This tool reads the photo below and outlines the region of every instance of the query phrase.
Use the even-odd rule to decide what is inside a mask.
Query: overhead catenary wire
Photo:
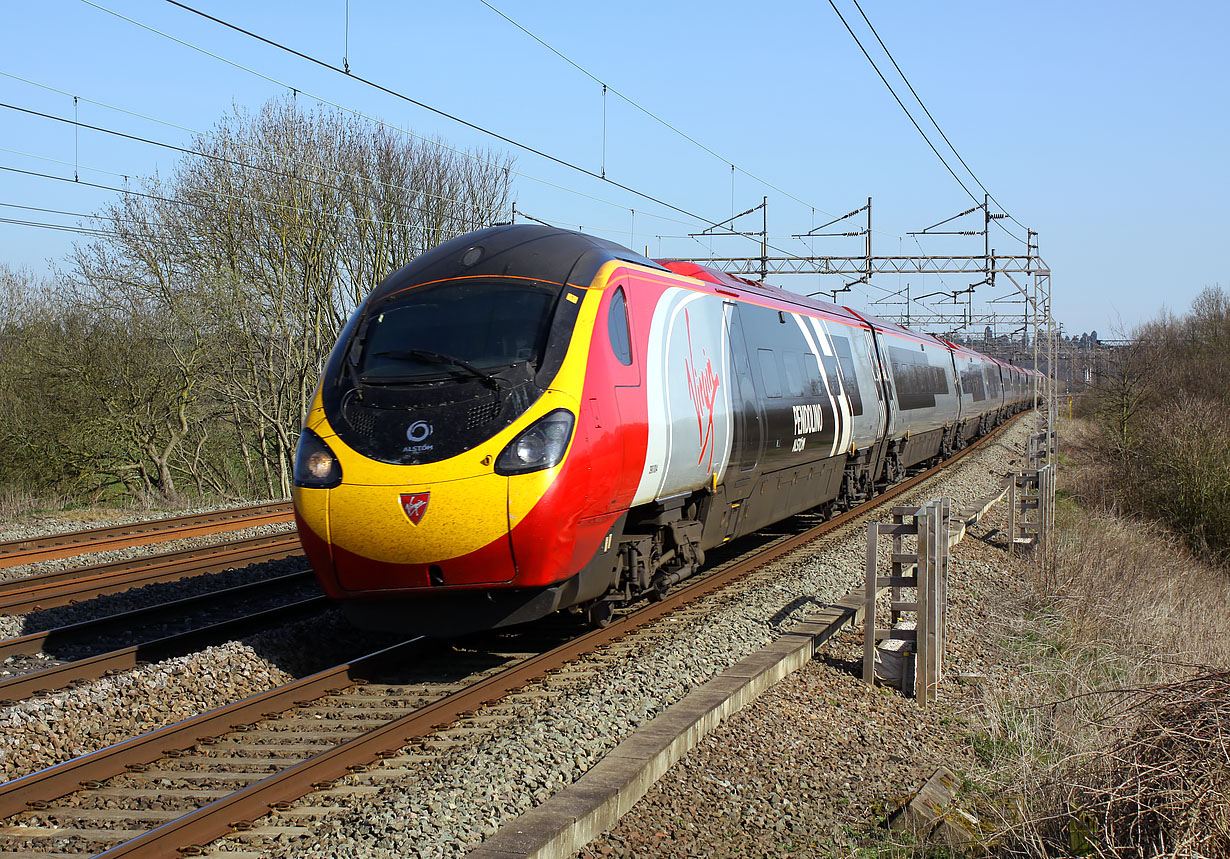
[[[260,42],[358,82],[468,128],[561,166],[567,168],[704,223],[711,224],[712,220],[697,213],[615,180],[575,163],[426,103],[368,78],[350,73],[327,61],[301,51],[175,0],[165,0],[169,4]],[[97,8],[110,12],[102,7],[84,0]]]
[[[613,203],[610,201],[603,201],[608,203],[610,203],[609,204],[618,206],[626,211],[627,207],[626,206],[622,206],[618,204]],[[876,289],[880,289],[882,290],[883,288],[878,286],[874,284],[870,284],[870,286],[874,286]],[[191,154],[200,155],[201,153],[193,150],[192,149]],[[605,230],[608,232],[622,232],[624,231],[614,230]],[[183,4],[177,3],[173,5],[182,6],[183,6]],[[699,216],[689,215],[689,217],[697,217]],[[732,173],[734,169],[734,165],[732,165]],[[188,150],[182,150],[182,149],[179,151],[190,151]],[[244,165],[247,166],[255,166],[253,165]],[[76,126],[79,127],[84,127],[82,126]],[[333,169],[331,168],[325,168],[328,169]],[[657,217],[662,217],[660,216],[654,216]],[[878,33],[877,35],[877,40],[878,38]],[[397,129],[400,131],[401,131],[401,129]],[[381,183],[384,184],[388,184],[386,183]],[[779,189],[774,189],[777,190],[781,190]],[[966,189],[967,191],[968,194],[968,189]],[[190,11],[194,11],[196,10],[192,10]],[[950,146],[951,148],[951,144],[949,144]],[[947,138],[944,139],[947,140]],[[964,163],[963,160],[962,163]],[[977,177],[974,178],[977,179]],[[862,292],[862,290],[859,291]],[[860,11],[861,13],[861,8]],[[912,92],[912,87],[911,90]],[[756,177],[751,177],[754,178]],[[796,199],[798,198],[793,198]],[[942,278],[941,281],[942,283]],[[63,121],[62,119],[61,121]],[[746,172],[745,170],[744,172]],[[748,175],[750,175],[749,173]],[[979,184],[981,184],[980,182]],[[569,190],[571,190],[570,188]],[[908,84],[908,81],[907,82]],[[934,120],[933,121],[934,123]],[[955,150],[954,151],[955,153]],[[959,158],[959,155],[958,156]]]
[[[195,136],[233,145],[252,152],[268,152],[261,147],[247,141],[225,139],[216,134],[195,129],[79,95],[0,70],[0,75],[51,92],[73,98],[74,104],[78,101],[185,132]],[[412,188],[408,186],[365,176],[320,163],[292,157],[279,151],[278,158],[287,163],[302,167],[308,167],[336,174],[344,178],[353,179],[392,190],[413,191],[422,195],[452,202],[461,201]],[[156,145],[165,145],[153,141],[141,140]],[[492,162],[486,162],[488,166],[499,167]],[[416,139],[421,136],[406,132]],[[78,124],[76,113],[72,123]]]
[[[602,176],[586,168],[517,141],[422,102],[363,77],[352,74],[324,60],[309,55],[182,3],[177,0],[166,0],[172,5],[339,74],[493,137],[653,202],[707,225],[714,223],[710,219],[631,187]],[[301,92],[325,104],[391,128],[402,133],[412,133],[269,76],[129,17],[90,0],[81,0],[87,5],[221,62],[297,93]],[[626,206],[567,187],[539,179],[519,171],[513,171],[531,180],[608,205],[622,208]],[[468,157],[476,157],[471,153],[460,151],[439,142],[423,139]],[[655,219],[670,221],[674,219],[658,213],[644,212]],[[789,254],[785,249],[773,246],[774,250]]]
[[[197,200],[172,198],[144,191],[140,191],[85,181],[78,178],[71,178],[17,168],[0,164],[0,171],[69,183],[74,185],[113,192],[128,196],[134,196],[175,205],[182,205],[198,207],[209,207],[208,203]],[[202,189],[206,194],[226,200],[243,201],[266,207],[315,216],[328,216],[337,219],[347,219],[362,223],[369,223],[379,226],[402,227],[412,228],[414,225],[396,221],[379,220],[341,213],[310,210],[288,204],[246,196],[229,194],[222,192]],[[406,208],[421,214],[434,214],[412,206]],[[88,217],[110,220],[110,215],[89,215]]]
[[[52,158],[48,156],[1,147],[0,152],[47,162],[69,167],[75,166],[73,162]],[[93,172],[117,177],[128,181],[131,175],[87,165],[80,165],[81,169]]]
[[[420,140],[426,143],[487,165],[503,167],[479,155],[450,146],[442,141],[417,134],[411,131],[290,84],[183,40],[94,2],[82,0],[87,5],[225,64],[266,81],[291,92],[305,95],[323,104]],[[625,205],[517,170],[510,170],[512,174],[551,188],[599,203],[625,210]],[[651,213],[657,219],[685,224],[690,222],[679,221],[667,215]],[[691,217],[704,223],[709,223],[703,218],[687,213]],[[354,75],[347,76],[363,83],[361,78]]]
[[[800,204],[832,216],[832,214],[803,200],[771,182],[756,175],[744,168],[736,165],[727,158],[623,93],[553,46],[487,0],[479,0],[479,2],[565,62],[595,82],[602,86],[604,98],[608,91],[645,115],[694,145],[724,164],[730,165],[732,171],[737,170],[749,178]]]
[[[120,238],[127,235],[138,234],[147,239],[158,238],[152,234],[138,229],[126,229],[124,233],[102,228],[81,225],[61,224],[21,219],[0,217],[0,223],[81,234],[97,237]],[[137,220],[129,218],[117,218],[113,216],[105,216],[11,203],[0,202],[0,207],[77,217],[87,220],[96,220],[140,224]]]
[[[995,198],[965,161],[932,115],[911,84],[863,10],[857,0],[852,0],[866,24],[889,59],[914,98],[922,108],[931,122],[962,165],[978,185],[999,208],[1015,223],[1023,229],[1029,229],[1008,212],[1004,206]]]
[[[122,178],[126,181],[130,178],[130,174],[122,173],[72,161],[66,161],[24,151],[0,147],[0,152],[3,152],[74,168],[74,182],[79,181],[78,169],[109,175]],[[234,195],[226,195],[210,191],[217,196],[222,196],[228,199],[241,200],[248,200],[256,204],[284,209],[290,211],[295,211],[305,214],[319,214],[310,212],[300,207],[295,207],[288,204],[248,197],[242,197]],[[307,162],[295,159],[285,159],[280,152],[278,157],[296,165],[314,167],[330,172],[340,173],[344,177],[354,178],[362,180],[367,178],[312,162]],[[632,236],[632,231],[610,227],[592,226],[592,230],[598,233]],[[115,191],[119,193],[128,193],[139,194],[126,189],[122,189],[109,186],[86,182],[80,182],[83,186],[106,190]],[[396,221],[384,221],[355,217],[353,220],[387,226],[412,226]],[[278,177],[299,180],[305,179],[301,175],[277,171],[270,168],[262,168]],[[140,137],[137,142],[158,146],[165,146],[182,151],[186,151],[179,147]],[[461,205],[471,205],[468,203],[451,198],[420,192],[426,196],[445,201],[457,203]],[[396,190],[413,190],[406,186],[384,182],[375,182],[380,186]],[[32,176],[37,176],[41,178],[55,179],[65,181],[64,177],[59,177],[43,173],[36,173],[32,171],[20,171]],[[185,201],[153,195],[142,195],[165,202],[174,203],[181,203]],[[63,212],[63,214],[73,214],[83,217],[92,218],[96,217],[110,219],[112,216],[103,216],[84,213],[75,213]],[[83,125],[90,130],[98,130],[113,133],[122,134],[113,130]],[[407,206],[409,210],[422,214],[428,214],[425,210],[412,206]],[[556,220],[552,225],[563,226],[571,226],[580,229],[582,228]],[[500,210],[492,209],[483,209],[487,214],[504,213]],[[245,148],[261,151],[258,147],[249,145]],[[48,118],[63,120],[65,119],[48,114]],[[248,165],[238,161],[239,166],[250,166],[255,167],[258,165]],[[188,150],[189,154],[201,154],[194,150]],[[16,168],[10,168],[0,167],[0,169],[11,170],[16,170]],[[337,187],[324,184],[326,188],[335,188]],[[27,109],[18,107],[18,111]],[[517,214],[524,215],[520,210]],[[530,220],[539,220],[534,217]],[[89,102],[88,98],[82,100]],[[6,105],[0,104],[0,108]],[[39,112],[33,112],[41,116]],[[191,129],[180,129],[190,131]],[[0,75],[5,74],[0,71]]]
[[[299,174],[283,172],[267,167],[239,162],[219,156],[206,156],[202,153],[175,145],[137,136],[98,126],[79,124],[82,128],[130,138],[137,142],[171,149],[187,154],[213,158],[232,165],[257,169],[280,178],[312,182],[323,188],[345,192],[346,189],[306,178]],[[0,151],[74,168],[74,181],[78,181],[77,168],[118,177],[128,180],[130,175],[75,162],[68,162],[32,153],[0,147]],[[306,214],[320,214],[287,204],[255,198],[232,195],[224,195],[209,191],[215,195],[237,200],[248,200],[259,205],[281,208]],[[362,180],[367,178],[316,163],[284,158],[279,152],[279,158],[295,165],[315,167],[330,172],[340,173],[344,177]],[[0,103],[0,108],[8,108],[33,114],[39,117],[66,122],[74,121],[21,107]],[[355,216],[356,221],[386,226],[413,226],[402,222],[367,219]],[[593,226],[592,230],[602,233],[633,236],[632,231],[615,228]],[[415,192],[434,199],[466,206],[472,205],[464,201],[425,192]],[[126,190],[87,182],[82,182],[84,186],[125,193],[137,193]],[[384,182],[375,182],[376,185],[395,190],[415,190],[407,186]],[[151,195],[144,195],[163,201],[173,203],[182,203],[185,201]],[[504,214],[503,210],[492,208],[480,209],[487,214]],[[405,208],[420,214],[432,214],[413,205]],[[44,178],[63,179],[52,175],[22,171]],[[82,214],[83,217],[110,217]],[[258,147],[249,146],[248,148],[261,151]],[[564,224],[558,220],[555,224]],[[1,167],[0,169],[16,169]]]
[[[86,123],[81,123],[62,117],[11,104],[0,102],[0,107],[59,122],[73,124],[80,128],[107,134],[137,142],[167,149],[228,165],[252,170],[279,178],[292,179],[314,185],[323,189],[349,193],[353,190],[318,180],[278,170],[262,165],[248,163],[184,147]],[[423,194],[445,202],[466,206],[473,205],[465,201],[436,195]],[[489,215],[501,211],[492,207],[481,210]],[[422,208],[411,207],[415,212],[426,213]],[[413,190],[402,186],[393,186],[402,190]],[[370,199],[376,199],[365,193],[359,192]]]
[[[97,237],[115,237],[120,234],[109,231],[85,227],[10,218],[0,217],[0,224],[5,224],[52,230],[57,231],[69,232]]]
[[[69,92],[31,79],[0,70],[0,75],[51,92],[76,99],[82,102],[214,141],[222,142],[223,138],[211,132],[199,130],[140,112]],[[421,142],[487,166],[506,169],[501,165],[474,153],[452,147],[437,139],[428,137],[322,99],[300,90],[305,95],[317,99],[320,103],[372,122]],[[407,186],[366,177],[316,162],[291,157],[279,152],[279,158],[291,164],[323,170],[394,190],[413,190]],[[510,174],[568,193],[620,209],[627,208],[621,204],[556,184],[515,169],[508,169]],[[646,213],[655,219],[685,225],[692,222],[660,214]],[[246,141],[228,141],[250,151],[263,152],[262,148]],[[274,83],[278,82],[240,66],[235,66]],[[451,199],[424,192],[416,192],[442,199]]]
[[[924,131],[885,76],[844,17],[834,0],[829,0],[830,5],[858,47],[912,124],[929,147],[953,178],[973,201],[979,202],[978,198],[958,175]],[[1010,232],[1001,223],[1001,228],[1020,241],[1022,240]]]
[[[714,220],[668,202],[648,193],[611,179],[582,166],[529,145],[430,105],[370,79],[350,73],[329,62],[305,53],[227,21],[196,9],[178,0],[165,0],[170,4],[231,30],[380,91],[515,147],[620,189],[694,219],[708,226],[713,226]],[[227,63],[239,65],[115,12],[89,0],[81,0],[87,4],[155,33],[207,54]],[[785,249],[774,247],[778,252],[789,253]]]
[[[35,211],[47,214],[57,214],[88,219],[113,220],[112,216],[99,215],[27,205],[13,203],[0,201],[0,207],[21,209],[28,211]],[[120,219],[123,220],[132,220],[130,219]]]

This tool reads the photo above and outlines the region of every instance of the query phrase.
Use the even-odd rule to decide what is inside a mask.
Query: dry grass
[[[1230,730],[1230,624],[1230,579],[1224,569],[1198,561],[1179,539],[1157,528],[1105,512],[1089,512],[1069,503],[1060,507],[1056,566],[1034,568],[1031,597],[1021,608],[1004,645],[1010,679],[985,699],[984,732],[974,739],[987,769],[976,778],[987,789],[978,807],[997,854],[1035,857],[1059,855],[1193,857],[1230,855],[1230,754],[1225,736]],[[1078,464],[1070,473],[1090,474]]]
[[[1133,734],[1114,744],[1110,754],[1073,786],[1071,805],[1078,810],[1079,827],[1069,827],[1089,852],[1107,856],[1131,855],[1224,857],[1230,855],[1230,755],[1226,746],[1230,729],[1230,672],[1218,672],[1146,690],[1131,701],[1137,727]]]
[[[40,493],[26,489],[10,487],[0,487],[0,528],[8,528],[39,513],[52,510],[57,511],[65,510],[72,505],[72,500],[66,495],[50,493]]]
[[[1079,417],[1063,422],[1061,432],[1063,466],[1060,477],[1064,489],[1072,499],[1088,509],[1114,509],[1114,485],[1112,469],[1108,468],[1105,456],[1105,437],[1103,432],[1092,419]]]
[[[65,530],[106,525],[117,519],[136,513],[175,513],[179,507],[172,505],[144,504],[135,499],[123,498],[102,502],[92,502],[88,499],[70,494],[0,486],[0,531],[27,524],[41,524],[53,519],[58,528]],[[226,503],[217,499],[185,499],[181,506],[217,504]]]

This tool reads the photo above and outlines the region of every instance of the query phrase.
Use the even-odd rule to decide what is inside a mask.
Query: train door
[[[730,499],[745,497],[750,491],[763,450],[764,440],[764,418],[753,380],[746,343],[737,304],[727,301],[724,305],[724,322],[735,384],[732,390],[732,405],[735,411],[734,430],[731,459],[725,475]]]
[[[891,399],[887,368],[879,344],[879,337],[874,329],[867,329],[866,338],[871,355],[875,376],[876,405],[881,417],[877,442],[871,458],[870,471],[872,482],[878,481],[882,472],[888,445],[891,439],[892,422]]]
[[[956,397],[956,421],[958,428],[962,421],[968,418],[968,414],[971,410],[964,401],[965,393],[972,394],[972,390],[967,392],[963,383],[961,366],[968,366],[968,359],[963,356],[959,359],[954,350],[948,349],[949,362],[953,370],[954,386]]]
[[[608,431],[614,433],[620,453],[620,460],[613,474],[622,475],[641,466],[633,452],[643,450],[648,429],[641,374],[636,345],[637,341],[634,316],[629,307],[629,291],[622,282],[613,289],[607,308],[605,325],[599,324],[599,328],[605,327],[614,361],[608,362],[613,389],[616,414],[612,414]],[[621,481],[613,479],[599,479],[591,483],[606,487],[610,497],[608,506],[613,509],[628,501],[618,497]],[[595,410],[596,421],[601,423],[602,419]],[[599,404],[591,401],[591,405],[597,408]]]

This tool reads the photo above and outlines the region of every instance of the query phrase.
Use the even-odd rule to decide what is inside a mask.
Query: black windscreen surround
[[[530,281],[475,280],[422,286],[399,294],[382,307],[375,307],[366,328],[358,369],[359,378],[365,383],[424,380],[457,373],[458,365],[450,365],[447,359],[455,359],[479,370],[495,370],[527,361],[536,368],[542,363],[552,311],[562,287]]]
[[[518,417],[543,393],[539,377],[551,378],[562,361],[580,304],[581,290],[528,278],[464,277],[399,290],[367,305],[348,325],[322,388],[322,401],[332,429],[361,455],[390,464],[425,464],[454,456],[491,437]]]
[[[359,454],[385,463],[415,465],[441,461],[474,448],[517,420],[548,389],[567,355],[587,287],[605,264],[618,259],[661,271],[663,267],[613,242],[540,225],[509,225],[489,228],[453,239],[423,254],[382,281],[349,320],[327,362],[321,388],[322,403],[330,428]]]
[[[897,347],[889,346],[888,350],[892,366],[899,407],[903,410],[930,408],[936,405],[935,396],[949,394],[948,383],[943,368],[931,365],[924,352]]]

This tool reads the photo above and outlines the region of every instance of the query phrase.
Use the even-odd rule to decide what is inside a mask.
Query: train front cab
[[[585,383],[593,337],[607,328],[594,322],[610,302],[595,271],[607,260],[598,258],[579,285],[562,276],[553,284],[542,279],[463,276],[430,280],[430,268],[402,291],[379,289],[348,326],[331,357],[306,424],[296,462],[295,506],[301,541],[323,587],[358,625],[368,628],[450,634],[529,620],[598,595],[610,585],[619,517],[608,488],[611,476],[594,469],[624,467],[589,455],[591,446],[622,456],[622,442],[600,436],[620,426],[610,396],[600,397]],[[543,354],[529,356],[510,334],[519,316],[506,300],[520,288],[541,311],[533,336]],[[413,330],[392,330],[403,301],[415,304]],[[462,306],[483,317],[473,325],[457,327]],[[505,353],[484,359],[473,343]],[[465,254],[447,244],[431,253]],[[449,314],[432,321],[430,308]],[[550,370],[535,380],[535,365]]]

